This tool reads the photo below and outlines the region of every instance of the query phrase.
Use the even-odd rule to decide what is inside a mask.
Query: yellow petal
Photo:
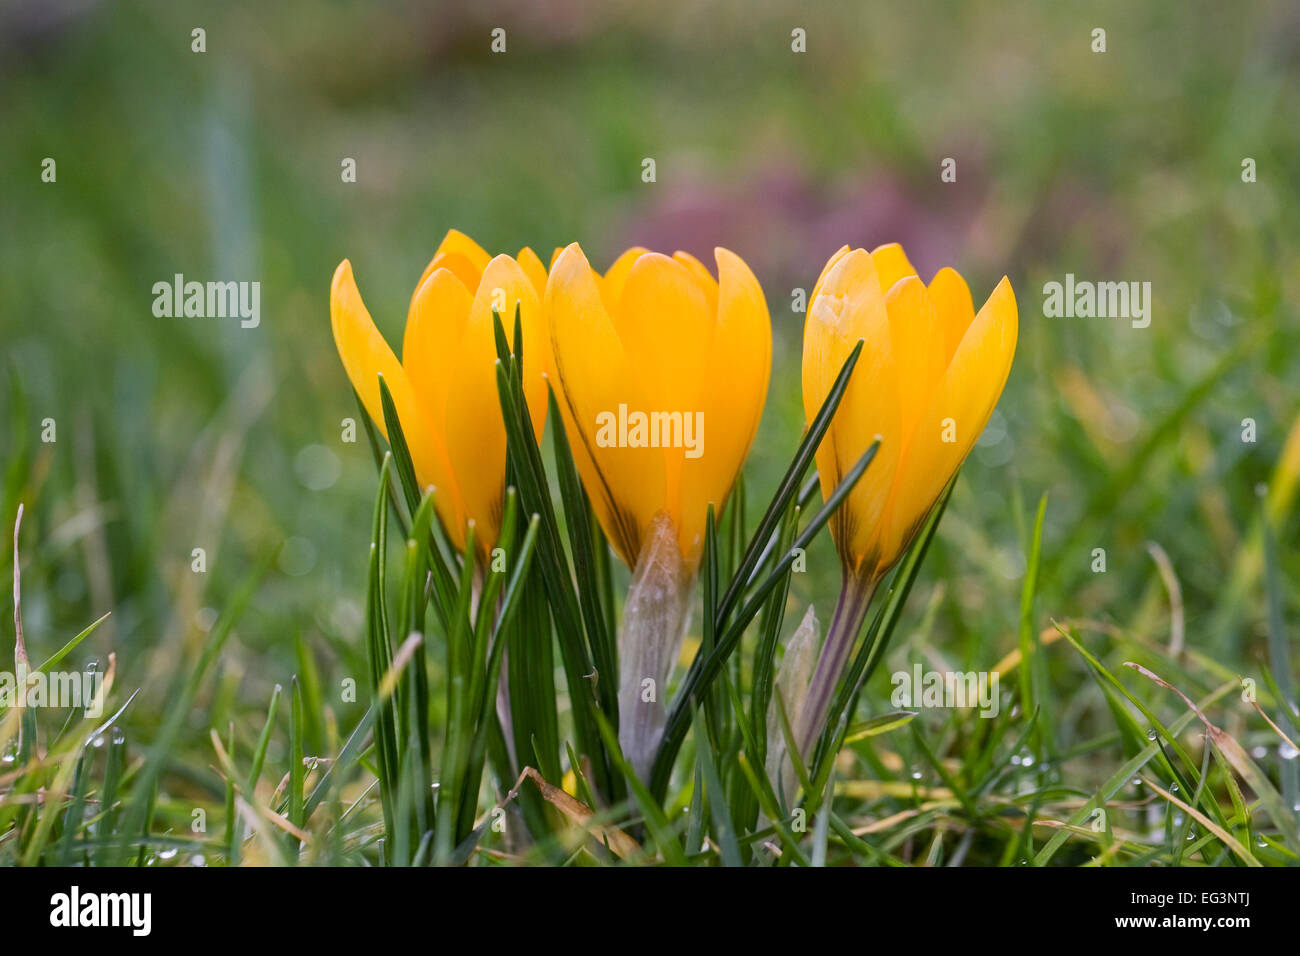
[[[692,414],[699,410],[701,393],[707,374],[708,358],[716,317],[708,312],[707,297],[687,266],[658,253],[648,253],[639,257],[628,272],[612,319],[647,404],[638,409],[648,415]],[[675,520],[681,518],[677,506],[685,449],[678,444],[657,449],[664,462],[665,487],[663,503]]]
[[[459,254],[470,260],[481,274],[486,267],[491,257],[480,245],[467,235],[455,229],[449,229],[438,248],[437,253],[442,254]]]
[[[888,322],[884,296],[880,288],[875,267],[870,255],[861,249],[837,254],[815,287],[816,293],[809,303],[803,346],[803,396],[806,421],[811,422],[825,400],[841,367],[859,339],[870,339],[877,333],[888,334]]]
[[[930,296],[935,305],[943,331],[944,351],[944,363],[946,367],[974,317],[973,301],[968,286],[960,274],[950,267],[944,267],[934,276],[929,285]]]
[[[636,245],[623,252],[608,269],[603,277],[597,275],[597,283],[607,313],[611,316],[615,315],[618,303],[628,274],[639,258],[649,251]]]
[[[457,230],[451,229],[447,233],[421,276],[416,288],[418,290],[430,274],[438,268],[445,268],[457,275],[468,289],[476,289],[483,271],[490,260],[489,254],[471,238]]]
[[[901,442],[901,408],[889,317],[872,256],[860,249],[841,255],[821,281],[818,294],[810,306],[805,327],[803,361],[803,393],[806,421],[813,421],[850,352],[861,338],[865,344],[837,412],[815,456],[824,498],[828,498],[878,434],[883,441],[872,462],[830,524],[840,555],[851,569],[856,569],[871,557],[879,535],[885,501],[897,465]]]
[[[524,270],[533,285],[539,301],[544,294],[547,275],[547,270],[535,252],[529,247],[525,247],[520,250],[517,260],[519,264]]]
[[[814,285],[812,293],[807,301],[810,303],[815,299],[824,280],[834,266],[838,263],[841,258],[849,253],[850,249],[849,245],[842,245],[828,260]]]
[[[969,453],[987,423],[1006,382],[1014,354],[1018,327],[1016,302],[1009,281],[1004,277],[969,326],[921,419],[901,464],[881,548],[883,561],[891,564],[908,544],[941,492]],[[948,424],[955,441],[943,441]]]
[[[699,407],[703,425],[698,457],[684,456],[677,507],[679,542],[688,567],[693,567],[700,556],[709,502],[720,515],[754,439],[763,410],[770,374],[772,347],[770,318],[761,286],[742,259],[727,249],[714,250],[719,272],[716,328],[710,352],[706,384]]]
[[[441,420],[445,404],[449,373],[456,363],[457,352],[469,317],[472,293],[455,273],[447,269],[438,268],[426,278],[413,297],[404,332],[402,352],[403,366],[432,421]]]
[[[544,308],[549,319],[556,378],[556,391],[568,438],[581,478],[608,539],[625,563],[633,567],[655,512],[663,508],[665,496],[664,458],[657,448],[608,447],[598,442],[598,422],[601,415],[618,415],[620,403],[635,411],[650,408],[634,377],[622,342],[602,302],[596,276],[576,242],[557,258],[548,277]]]
[[[345,369],[366,410],[381,432],[387,437],[377,376],[382,374],[389,389],[409,447],[418,480],[423,484],[436,484],[440,471],[435,441],[427,420],[406,373],[375,325],[360,296],[349,260],[344,259],[336,269],[331,286],[331,324],[336,346]]]
[[[633,368],[653,410],[669,411],[696,407],[706,372],[708,353],[714,330],[714,316],[708,312],[706,296],[687,268],[672,259],[657,253],[648,253],[638,258],[628,273],[612,317],[626,354],[634,359]]]
[[[458,277],[450,270],[438,268],[420,285],[412,301],[403,338],[402,363],[430,428],[429,438],[436,450],[436,475],[432,482],[438,489],[435,502],[443,526],[457,547],[464,547],[466,517],[463,496],[451,465],[444,427],[450,376],[459,359],[460,344],[469,315],[472,296]]]
[[[917,275],[917,272],[908,259],[901,245],[897,243],[890,243],[878,247],[870,252],[876,265],[882,290],[887,292],[902,278]]]
[[[898,382],[902,432],[900,454],[905,455],[907,443],[922,411],[932,395],[946,364],[943,353],[942,332],[936,310],[923,283],[915,275],[901,278],[885,296],[890,328],[890,335]]]
[[[540,431],[545,414],[545,386],[542,374],[541,305],[533,285],[523,268],[510,256],[500,255],[488,262],[468,313],[468,319],[449,377],[444,425],[449,458],[464,500],[467,517],[476,524],[476,537],[488,551],[496,542],[502,516],[506,458],[506,437],[500,409],[496,372],[497,357],[492,311],[500,311],[507,336],[511,341],[517,310],[522,324],[525,364],[525,390],[535,430]]]
[[[673,259],[683,265],[690,271],[704,295],[706,300],[706,310],[709,315],[717,316],[719,284],[703,263],[690,254],[679,250],[673,254]]]

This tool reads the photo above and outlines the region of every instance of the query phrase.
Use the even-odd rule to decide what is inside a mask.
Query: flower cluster
[[[607,541],[633,574],[619,633],[619,739],[628,761],[644,777],[663,731],[663,706],[645,687],[666,684],[687,627],[689,595],[701,558],[709,507],[721,514],[752,444],[766,400],[772,356],[771,326],[762,287],[743,260],[726,249],[716,249],[716,274],[693,256],[629,249],[602,274],[592,268],[578,243],[556,251],[548,269],[531,249],[493,258],[469,237],[452,230],[444,239],[411,296],[400,361],[375,327],[345,259],[335,273],[330,297],[334,339],[350,380],[378,428],[384,429],[379,377],[388,384],[420,484],[436,489],[437,516],[450,539],[463,547],[470,526],[482,554],[490,552],[501,526],[506,478],[506,432],[498,402],[493,313],[523,344],[524,392],[535,435],[543,435],[549,387],[553,390],[576,467]],[[903,553],[982,432],[1006,382],[1017,338],[1017,310],[1010,284],[1004,277],[978,312],[962,276],[946,267],[925,283],[897,244],[872,250],[842,248],[827,262],[809,300],[801,365],[806,418],[812,422],[852,350],[861,342],[862,353],[815,458],[823,494],[828,499],[869,446],[879,438],[878,454],[829,523],[845,574],[840,604],[813,667],[804,652],[803,676],[783,675],[802,749],[814,741],[876,585]]]

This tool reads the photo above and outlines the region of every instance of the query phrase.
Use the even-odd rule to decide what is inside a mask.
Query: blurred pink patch
[[[957,261],[974,223],[977,204],[964,193],[953,195],[953,201],[938,203],[933,191],[909,190],[902,177],[879,168],[864,168],[858,179],[819,189],[814,177],[791,162],[768,164],[747,178],[723,184],[698,173],[675,183],[661,182],[647,189],[648,199],[633,203],[620,215],[609,246],[616,249],[639,244],[655,250],[686,250],[712,267],[714,247],[721,245],[740,253],[765,281],[808,285],[827,257],[842,244],[870,248],[886,242],[901,242],[925,279],[945,263]]]

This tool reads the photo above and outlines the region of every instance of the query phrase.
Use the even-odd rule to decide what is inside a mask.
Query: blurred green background
[[[410,291],[445,230],[459,227],[493,252],[581,243],[599,268],[632,243],[711,258],[720,244],[744,256],[764,284],[775,333],[769,403],[748,471],[750,501],[766,500],[800,436],[799,355],[802,317],[790,305],[838,246],[903,241],[924,277],[951,263],[966,275],[979,302],[1005,272],[1020,301],[1020,346],[1001,405],[965,470],[890,662],[933,659],[985,670],[1015,646],[1028,528],[1039,495],[1049,495],[1037,616],[1108,622],[1158,644],[1169,638],[1167,593],[1145,542],[1163,546],[1181,583],[1187,643],[1246,673],[1265,653],[1258,492],[1268,484],[1286,582],[1300,578],[1292,500],[1300,459],[1300,246],[1300,9],[1294,3],[852,4],[821,2],[621,3],[161,3],[41,0],[0,4],[0,351],[4,535],[21,500],[26,506],[22,543],[24,621],[33,657],[41,659],[106,610],[114,614],[77,656],[116,654],[123,686],[145,688],[127,718],[147,733],[163,689],[263,552],[282,549],[222,656],[220,684],[192,725],[196,741],[230,718],[253,737],[273,684],[288,681],[302,636],[330,685],[365,672],[359,633],[375,468],[367,446],[340,442],[341,421],[357,412],[329,332],[327,283],[338,260],[350,257],[367,304],[391,342],[398,343]],[[192,280],[260,280],[262,322],[154,317],[152,286],[177,272]],[[1152,282],[1153,321],[1044,318],[1042,285],[1065,277]],[[792,609],[815,600],[825,620],[839,582],[833,552],[824,541],[792,593]],[[1053,666],[1063,725],[1100,701],[1072,658]],[[184,768],[195,786],[217,787],[205,748]],[[889,685],[883,672],[867,706],[884,707]],[[940,163],[957,160],[957,182],[940,182]],[[506,53],[489,52],[495,27],[506,29]],[[57,160],[57,182],[41,182],[43,158]],[[357,182],[340,181],[343,158],[356,159]],[[656,159],[657,182],[641,182],[643,158]],[[206,53],[191,52],[193,28],[206,29]],[[806,30],[807,53],[791,52],[793,29]],[[192,549],[202,547],[208,572],[191,572]],[[1106,573],[1092,573],[1095,547],[1107,550]],[[1287,587],[1285,617],[1297,620],[1296,589]],[[56,420],[57,441],[41,442],[43,419]],[[1257,182],[1241,181],[1245,157],[1256,161]],[[333,704],[347,729],[358,705]],[[1106,53],[1091,51],[1096,27],[1106,29]],[[1255,420],[1257,442],[1242,442],[1245,418]]]

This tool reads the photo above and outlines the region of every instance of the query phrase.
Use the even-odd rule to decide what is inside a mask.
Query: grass
[[[1296,860],[1295,580],[1300,436],[1297,203],[1296,71],[1283,3],[1190,13],[1181,3],[1075,11],[1025,3],[977,13],[928,2],[860,17],[836,4],[770,4],[740,17],[680,8],[649,23],[630,6],[559,33],[512,22],[507,58],[491,58],[472,15],[447,11],[415,23],[341,3],[326,17],[293,3],[271,12],[128,3],[93,9],[6,56],[6,218],[0,230],[0,523],[8,534],[24,504],[18,559],[29,659],[105,674],[103,714],[0,709],[0,863],[92,865],[748,863],[752,865],[1292,865]],[[715,242],[742,253],[764,282],[776,336],[771,395],[738,505],[715,517],[713,590],[702,593],[671,697],[680,751],[647,789],[625,774],[607,727],[612,687],[583,679],[609,664],[625,573],[601,545],[555,427],[536,455],[514,443],[515,546],[530,547],[535,574],[497,582],[515,618],[473,614],[461,566],[407,482],[397,446],[381,498],[368,440],[342,441],[343,419],[360,420],[329,338],[325,296],[331,269],[345,254],[390,341],[431,246],[452,225],[497,250],[580,241],[598,266],[634,240],[707,254]],[[782,483],[804,422],[798,395],[799,316],[789,303],[841,241],[871,245],[898,237],[927,273],[951,261],[982,296],[1005,271],[1022,306],[1020,350],[997,415],[955,484],[928,548],[878,606],[842,696],[828,758],[803,769],[815,794],[801,815],[772,792],[761,761],[774,661],[809,603],[825,618],[839,582],[826,533],[809,536],[806,572],[782,573],[746,545],[776,537],[783,555],[818,509],[805,473]],[[257,331],[151,317],[149,289],[179,270],[196,278],[260,278],[265,318]],[[1065,275],[1153,281],[1153,325],[1042,318],[1038,289]],[[892,673],[925,669],[998,671],[999,715],[892,705]],[[487,690],[498,667],[519,692],[510,727],[494,727]],[[422,642],[403,639],[420,612],[411,585],[422,562],[436,574]],[[809,28],[807,57],[787,54],[791,22]],[[559,603],[553,642],[527,635]],[[358,157],[359,183],[338,182],[339,156]],[[207,58],[188,52],[189,29],[205,22]],[[957,156],[958,184],[939,183],[938,160]],[[1109,52],[1087,51],[1096,23],[1108,27]],[[58,184],[38,181],[42,157],[58,159]],[[639,182],[645,155],[658,158],[659,182]],[[1258,160],[1258,182],[1241,182],[1242,157]],[[728,593],[753,560],[754,589]]]
[[[136,699],[133,692],[106,721],[104,705],[118,706],[115,655],[93,707],[43,728],[40,709],[9,707],[0,716],[0,829],[5,856],[22,865],[161,865],[176,858],[196,865],[640,863],[741,865],[885,864],[1290,865],[1300,851],[1292,768],[1300,717],[1279,686],[1278,665],[1289,666],[1276,543],[1267,519],[1263,536],[1271,666],[1262,669],[1265,691],[1209,656],[1096,622],[1057,622],[1038,632],[1035,609],[1047,495],[1038,504],[1021,598],[1018,647],[993,671],[1000,679],[1015,671],[1015,690],[996,699],[1010,713],[987,720],[971,709],[885,712],[857,721],[867,680],[882,660],[949,501],[946,494],[890,583],[841,689],[811,766],[794,759],[802,797],[789,805],[762,770],[771,673],[795,555],[807,548],[872,459],[874,446],[797,535],[805,473],[859,353],[852,353],[747,545],[732,554],[721,577],[719,527],[710,514],[703,563],[704,641],[675,696],[665,741],[647,786],[622,757],[606,700],[590,690],[591,644],[606,639],[590,570],[608,545],[594,528],[563,440],[555,441],[556,470],[564,476],[568,552],[522,398],[520,340],[509,346],[498,321],[502,410],[508,424],[510,471],[525,490],[508,489],[499,544],[506,558],[482,577],[472,530],[459,559],[436,530],[432,495],[420,496],[391,398],[380,380],[392,452],[375,447],[380,476],[372,523],[366,620],[369,706],[344,743],[310,664],[285,693],[275,685],[264,722],[245,758],[233,723],[208,731],[219,792],[192,803],[186,835],[184,804],[161,798],[160,783],[176,776],[181,737],[227,641],[275,556],[256,567],[209,630],[193,666],[176,674],[151,740],[133,754],[118,721]],[[551,652],[567,607],[575,625],[580,602],[592,617],[560,652],[583,655],[557,695]],[[1091,681],[1064,710],[1051,700],[1053,672],[1084,672]],[[505,685],[514,721],[499,721],[496,688],[507,646],[516,660]],[[1095,790],[1074,769],[1124,757]],[[281,777],[263,780],[272,741],[287,735]],[[52,655],[39,672],[65,660],[106,618],[101,618]],[[585,723],[596,731],[577,753],[559,738]],[[1114,727],[1080,740],[1096,711],[1108,714]],[[15,528],[15,622],[21,622],[19,533]],[[329,728],[319,753],[304,749],[308,728]],[[437,710],[429,675],[441,666],[445,705]],[[780,700],[776,712],[790,752],[799,753]],[[388,542],[390,511],[403,529],[404,548]],[[940,593],[922,618],[923,655]],[[541,599],[532,615],[519,615],[530,590]],[[1234,690],[1256,713],[1224,706]],[[687,728],[692,746],[675,774]],[[224,822],[208,837],[208,813]],[[588,571],[574,578],[570,554]],[[748,527],[739,504],[731,523]],[[520,503],[534,512],[524,529]]]

